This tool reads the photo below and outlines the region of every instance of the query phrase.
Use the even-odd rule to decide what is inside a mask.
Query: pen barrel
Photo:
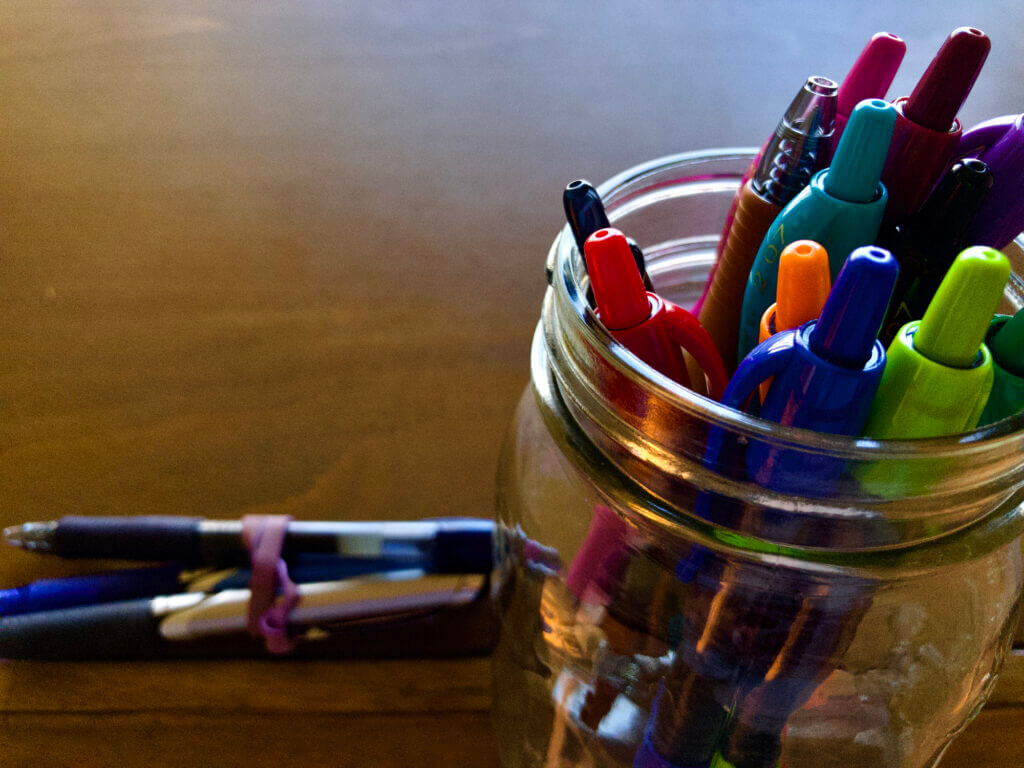
[[[729,231],[710,285],[700,309],[698,318],[713,340],[729,373],[735,370],[742,298],[754,259],[766,234],[781,208],[764,200],[753,188],[751,181],[741,189],[732,226]],[[695,389],[704,392],[703,374],[695,374],[700,369],[690,360],[690,379]]]
[[[181,566],[174,564],[156,567],[106,572],[73,577],[42,580],[26,585],[15,590],[7,590],[0,594],[0,616],[7,616],[102,603],[108,603],[177,592],[181,587],[179,580]],[[8,595],[12,595],[14,599],[3,599]]]
[[[904,115],[905,97],[895,102],[897,117],[881,179],[888,192],[889,199],[885,209],[884,222],[888,225],[897,224],[919,210],[942,175],[948,168],[954,156],[962,134],[961,124],[955,118],[952,127],[949,131],[935,131],[915,123]]]
[[[152,614],[149,600],[139,600],[84,607],[71,608],[0,618],[0,658],[13,659],[66,660],[147,658],[156,655],[161,641],[157,620]]]
[[[200,541],[198,530],[199,518],[167,516],[109,517],[66,516],[60,519],[54,534],[53,553],[66,558],[103,558],[159,561],[164,560],[179,560],[186,561],[199,559]]]

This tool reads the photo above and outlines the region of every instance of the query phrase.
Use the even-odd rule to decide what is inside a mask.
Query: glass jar
[[[1022,582],[1020,537],[1024,523],[1024,415],[968,434],[916,441],[879,441],[824,435],[773,424],[723,407],[654,372],[611,338],[586,302],[587,276],[567,228],[556,238],[548,258],[549,283],[531,352],[531,378],[506,439],[499,470],[497,514],[502,534],[498,594],[503,626],[494,661],[494,716],[505,768],[572,766],[734,766],[738,768],[917,768],[936,765],[948,744],[985,702],[1015,627]],[[600,187],[612,223],[641,243],[658,293],[688,308],[699,297],[731,199],[753,154],[745,149],[670,156],[627,171]],[[763,487],[747,476],[743,454],[754,449],[785,451],[787,470]],[[1023,283],[1013,275],[1002,311],[1014,311],[1024,303]]]

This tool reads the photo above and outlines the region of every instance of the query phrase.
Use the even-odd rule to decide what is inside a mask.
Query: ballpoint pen
[[[737,193],[735,213],[728,231],[723,233],[719,255],[706,284],[698,313],[698,319],[712,337],[728,371],[735,369],[739,319],[739,307],[752,263],[765,234],[781,210],[807,185],[814,174],[826,165],[830,156],[837,88],[834,82],[822,77],[810,77],[789,106],[767,144],[752,178]]]
[[[708,380],[711,397],[719,397],[727,381],[725,369],[709,335],[689,312],[645,290],[625,237],[617,229],[602,229],[590,236],[585,245],[585,254],[596,301],[598,318],[615,339],[654,369],[685,386],[689,386],[689,378],[680,348],[684,349],[694,357]]]
[[[979,425],[986,425],[1020,412],[1024,407],[1024,310],[1020,310],[1014,316],[996,315],[991,324],[986,339],[986,343],[992,355],[993,361],[993,385],[984,410],[979,421]]]
[[[898,223],[919,209],[955,154],[963,130],[955,116],[971,90],[988,54],[991,45],[986,33],[974,28],[962,27],[954,30],[940,48],[909,97],[894,101],[898,116],[882,178],[890,197],[885,212],[885,221],[890,224]]]
[[[578,179],[568,183],[563,193],[563,206],[566,218],[580,255],[584,255],[584,243],[597,230],[610,228],[610,224],[600,197],[596,189],[585,179]],[[647,272],[645,258],[638,244],[630,238],[626,238],[634,259],[643,280],[645,288],[649,291],[655,290]]]
[[[0,618],[0,659],[55,659],[156,658],[174,654],[174,645],[204,638],[245,633],[248,624],[247,611],[250,594],[248,589],[235,589],[212,593],[193,592],[91,606],[76,607]],[[380,623],[467,604],[477,598],[487,581],[484,575],[429,575],[417,568],[345,580],[299,585],[300,601],[290,614],[288,626],[293,635],[313,637],[365,622]]]
[[[942,280],[956,256],[971,243],[967,236],[967,232],[978,210],[984,202],[992,183],[992,175],[985,163],[975,158],[956,162],[929,198],[922,209],[897,227],[886,230],[880,238],[879,244],[890,249],[900,264],[900,274],[880,336],[881,343],[888,345],[905,323],[921,319]]]
[[[810,239],[821,244],[829,254],[832,275],[836,275],[849,254],[857,247],[870,244],[875,240],[886,204],[887,194],[879,179],[896,116],[894,108],[882,100],[865,100],[856,106],[835,154],[831,166],[815,175],[808,186],[795,197],[775,219],[760,246],[746,284],[739,330],[738,359],[744,358],[757,343],[760,318],[769,305],[775,301],[778,260],[781,250],[793,240]]]
[[[3,530],[7,543],[35,552],[48,553],[67,558],[103,558],[137,560],[174,561],[215,565],[247,565],[249,553],[243,540],[241,520],[208,520],[203,518],[166,516],[110,517],[66,516],[57,520],[11,527]],[[291,521],[288,525],[282,556],[289,558],[299,553],[339,555],[354,559],[388,559],[407,562],[413,567],[422,567],[427,562],[432,572],[489,572],[491,568],[494,522],[489,520],[472,518],[451,518],[435,520],[366,522]]]
[[[964,133],[956,150],[958,157],[975,156],[986,163],[993,173],[993,186],[985,202],[975,216],[967,233],[968,242],[1002,249],[1024,230],[1024,115],[1009,115],[982,122]]]
[[[168,594],[180,591],[199,591],[210,592],[247,587],[251,572],[247,568],[213,569],[206,568],[192,569],[177,562],[157,566],[101,572],[69,577],[38,580],[21,586],[0,590],[0,616],[119,601]],[[300,583],[329,581],[409,568],[409,560],[346,558],[333,555],[298,554],[287,563],[291,580]]]
[[[890,344],[886,368],[863,432],[865,436],[882,439],[934,437],[962,432],[976,427],[989,395],[993,378],[992,354],[983,342],[1010,273],[1010,264],[1005,256],[992,248],[980,246],[966,249],[954,261],[922,319],[905,325]],[[875,471],[882,475],[890,470],[883,467]]]
[[[837,97],[837,105],[833,146],[837,146],[852,111],[859,102],[865,99],[884,98],[906,53],[906,43],[898,36],[885,32],[879,32],[872,36],[839,86]]]
[[[827,252],[821,245],[809,240],[801,240],[787,245],[780,256],[777,297],[777,301],[766,310],[761,319],[759,338],[759,344],[779,332],[796,328],[818,317],[827,298],[831,287],[830,269]],[[761,401],[766,395],[771,383],[770,378],[760,384]]]

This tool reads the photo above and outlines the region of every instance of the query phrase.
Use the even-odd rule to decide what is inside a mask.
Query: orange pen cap
[[[813,240],[799,240],[789,244],[782,252],[779,259],[777,301],[762,315],[760,340],[763,341],[775,333],[795,328],[819,316],[831,287],[829,260],[826,248]]]

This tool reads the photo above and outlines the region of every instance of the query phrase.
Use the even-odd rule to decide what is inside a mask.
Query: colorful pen
[[[885,32],[880,32],[873,35],[860,54],[839,87],[837,95],[837,106],[833,146],[837,146],[851,114],[856,105],[864,99],[884,98],[906,53],[906,43],[898,36]]]
[[[992,354],[983,342],[1010,273],[1010,264],[1005,256],[992,248],[978,246],[966,249],[954,261],[922,319],[905,325],[889,346],[887,365],[863,432],[865,436],[882,439],[900,439],[934,437],[968,431],[976,426],[989,396],[993,378]]]
[[[689,386],[689,379],[680,347],[691,354],[707,377],[710,396],[715,399],[721,396],[727,382],[727,374],[712,340],[694,316],[685,310],[645,290],[625,237],[619,230],[609,228],[596,231],[585,243],[585,255],[596,302],[598,317],[614,338],[654,369],[685,386]]]
[[[992,175],[985,163],[975,158],[956,162],[920,211],[897,227],[886,230],[880,237],[879,244],[890,249],[900,264],[900,275],[880,336],[882,343],[887,346],[906,323],[921,319],[942,280],[956,256],[971,243],[967,236],[968,228],[987,195],[992,183]]]
[[[993,173],[993,185],[985,203],[977,213],[968,230],[968,241],[973,244],[980,244],[1002,249],[1024,230],[1024,115],[1008,115],[983,122],[964,133],[956,150],[958,157],[975,156],[986,163]]]
[[[836,275],[851,251],[875,240],[887,200],[885,188],[879,181],[896,115],[895,108],[878,99],[863,101],[855,108],[829,168],[817,173],[808,185],[785,208],[773,222],[758,251],[746,284],[739,330],[738,359],[744,358],[757,343],[760,318],[776,297],[778,257],[786,245],[796,240],[809,239],[819,243],[828,251],[832,274]]]
[[[831,281],[828,254],[820,244],[809,240],[799,240],[787,246],[780,256],[777,297],[777,301],[767,309],[761,319],[759,342],[763,342],[778,332],[794,329],[819,316],[830,291]],[[761,399],[765,397],[771,383],[771,378],[760,385]]]
[[[584,179],[578,179],[568,183],[563,193],[563,208],[579,253],[583,255],[585,242],[596,230],[609,228],[610,224],[602,202],[596,188]],[[630,238],[627,238],[635,263],[642,276],[645,288],[650,291],[655,291],[646,269],[646,261],[638,244]]]
[[[1014,316],[996,315],[991,324],[986,340],[993,359],[993,385],[987,402],[978,424],[983,426],[1013,415],[1024,409],[1024,310],[1020,310]]]
[[[986,33],[974,28],[962,27],[954,30],[940,48],[909,97],[894,101],[898,116],[882,178],[890,196],[885,213],[886,224],[897,224],[919,209],[953,158],[963,131],[956,115],[969,94],[990,50],[990,41]]]
[[[814,173],[823,168],[831,154],[831,143],[836,106],[837,85],[826,77],[810,77],[789,106],[768,143],[753,177],[738,191],[734,218],[727,233],[723,233],[720,254],[708,279],[698,313],[698,319],[712,337],[729,372],[735,368],[739,321],[739,305],[752,263],[765,234],[779,213],[809,182]]]

